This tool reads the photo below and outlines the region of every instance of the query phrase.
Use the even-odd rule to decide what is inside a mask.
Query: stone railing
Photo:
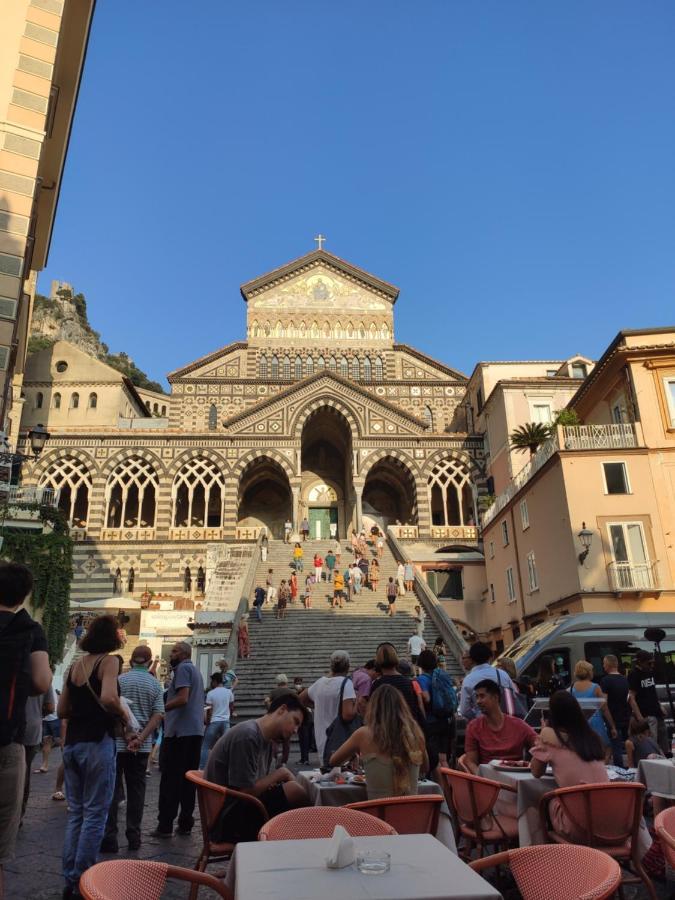
[[[424,579],[415,570],[414,590],[421,604],[443,638],[449,651],[456,657],[458,664],[461,663],[461,656],[468,646],[451,618],[433,593]],[[394,534],[392,526],[387,529],[387,538],[389,546],[396,560],[404,563],[411,561]]]
[[[169,540],[190,540],[219,541],[223,539],[224,533],[224,529],[219,527],[185,526],[177,526],[169,528]]]
[[[388,527],[397,540],[417,540],[419,537],[419,528],[415,525],[394,525]]]
[[[430,537],[435,540],[467,541],[476,542],[480,539],[477,526],[457,525],[448,525],[446,526],[431,526],[430,533]]]
[[[622,423],[620,424],[609,424],[566,426],[562,427],[563,437],[561,445],[564,450],[612,449],[624,449],[638,447],[638,440],[634,423]]]
[[[235,539],[238,541],[257,541],[261,536],[261,528],[258,526],[236,526]]]
[[[102,528],[100,534],[100,541],[120,542],[125,541],[151,541],[155,540],[155,529],[147,527],[124,527],[122,528]]]
[[[658,590],[658,575],[656,563],[648,562],[636,564],[612,561],[608,566],[608,573],[610,589],[617,592],[627,591]]]

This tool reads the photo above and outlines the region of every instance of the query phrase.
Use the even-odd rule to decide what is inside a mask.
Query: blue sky
[[[297,0],[202,0],[200,4],[100,1],[97,6],[49,260],[38,286],[46,292],[53,277],[71,282],[87,296],[91,321],[114,351],[125,350],[154,378],[245,335],[245,309],[238,285],[311,250],[319,230],[327,236],[326,249],[400,286],[395,337],[467,373],[479,359],[564,358],[578,352],[597,357],[620,328],[671,325],[675,319],[675,115],[675,6],[672,2],[455,0],[342,0],[330,4]]]

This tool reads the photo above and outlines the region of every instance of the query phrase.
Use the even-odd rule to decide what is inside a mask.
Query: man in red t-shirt
[[[503,713],[500,706],[500,686],[492,680],[487,679],[480,682],[474,687],[476,702],[481,714],[467,724],[465,739],[465,750],[467,766],[474,774],[478,774],[479,765],[495,759],[522,760],[525,749],[534,745],[537,736],[533,728],[518,718]]]

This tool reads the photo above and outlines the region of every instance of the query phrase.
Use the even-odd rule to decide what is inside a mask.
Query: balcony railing
[[[30,486],[8,485],[0,485],[0,502],[6,502],[10,507],[13,503],[18,504],[33,504],[58,508],[59,497],[60,491],[47,487]]]
[[[515,495],[549,459],[559,449],[557,431],[550,439],[544,442],[530,460],[516,476],[505,490],[496,499],[483,515],[482,525],[484,529],[501,511]]]
[[[634,422],[618,424],[567,426],[558,426],[550,439],[541,444],[537,451],[483,515],[482,528],[486,527],[545,463],[555,453],[562,448],[567,451],[588,450],[606,450],[632,448],[640,446]]]
[[[658,579],[656,563],[652,562],[637,564],[612,561],[608,567],[609,582],[611,591],[637,591],[658,589]]]
[[[623,423],[619,424],[563,426],[563,446],[565,450],[623,449],[638,447],[638,442],[634,423]]]

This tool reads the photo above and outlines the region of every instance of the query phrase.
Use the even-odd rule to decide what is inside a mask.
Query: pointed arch
[[[272,356],[270,364],[270,374],[271,378],[279,378],[279,362],[278,358],[276,354]]]
[[[313,321],[311,327],[311,337],[316,339],[320,337],[320,332],[319,327],[317,321]]]
[[[277,321],[275,326],[274,333],[274,337],[281,338],[285,336],[284,328],[281,321]]]
[[[340,375],[345,378],[349,377],[349,367],[348,360],[344,355],[340,359]]]
[[[185,463],[176,475],[172,487],[172,524],[177,527],[221,527],[223,519],[224,481],[222,473],[216,464],[203,456],[198,456]]]
[[[303,376],[303,364],[302,359],[300,355],[296,355],[294,363],[294,375],[296,379],[301,379]]]
[[[209,408],[208,421],[208,426],[209,430],[214,430],[217,428],[218,416],[218,410],[216,404],[212,403]]]
[[[260,378],[268,378],[268,362],[267,358],[264,354],[259,358],[258,373]]]
[[[365,339],[366,335],[366,330],[363,322],[360,322],[358,328],[358,335],[359,339]]]
[[[363,379],[367,381],[372,381],[372,367],[370,357],[366,356],[363,361]]]
[[[317,361],[317,370],[321,370],[325,369],[326,366],[324,356],[320,355]]]
[[[289,355],[284,355],[282,362],[282,379],[290,379],[291,375],[291,363]]]
[[[328,370],[333,373],[335,373],[337,369],[336,357],[332,356],[331,356],[328,361]]]
[[[325,321],[322,328],[322,333],[324,338],[329,339],[331,338],[332,334],[330,323],[327,321]]]
[[[433,423],[434,425],[433,417],[433,413],[431,408],[429,405],[425,405],[424,409],[423,409],[421,418],[426,424],[429,429],[433,431]]]
[[[107,480],[105,491],[106,508],[105,519],[107,528],[154,528],[155,521],[157,494],[159,483],[157,473],[149,461],[138,454],[129,457],[118,464]]]
[[[295,438],[301,440],[304,423],[314,412],[322,407],[331,407],[340,412],[349,424],[352,432],[352,440],[362,436],[362,428],[357,415],[343,400],[332,395],[320,395],[299,410],[294,420],[289,423],[289,433]]]
[[[90,494],[92,489],[92,480],[91,473],[84,461],[71,454],[51,462],[39,479],[39,486],[48,487],[59,492],[58,508],[64,513],[70,526],[77,528],[86,528],[88,518]]]
[[[305,369],[308,376],[314,374],[314,361],[312,356],[308,355],[305,362]]]
[[[360,362],[357,356],[354,356],[351,361],[351,377],[355,380],[359,380],[361,376]]]
[[[374,374],[375,380],[379,381],[383,380],[384,372],[383,362],[381,357],[377,357],[374,364]]]

